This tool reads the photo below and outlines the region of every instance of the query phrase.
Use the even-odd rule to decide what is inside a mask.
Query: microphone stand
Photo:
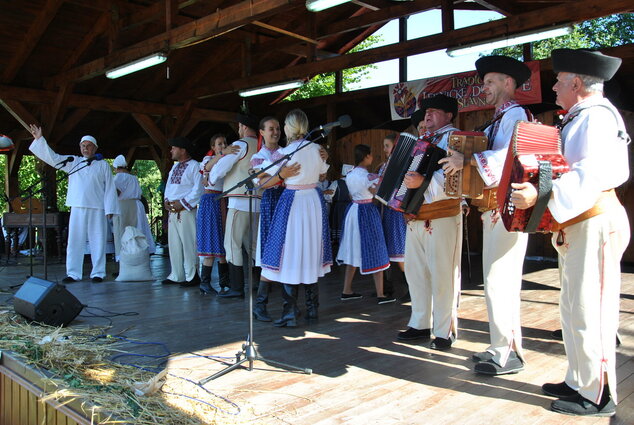
[[[31,237],[32,221],[32,198],[39,193],[42,193],[42,216],[43,236],[42,234],[43,254],[44,280],[47,280],[47,268],[48,264],[47,259],[47,242],[46,235],[47,213],[47,206],[45,188],[46,190],[46,180],[44,177],[24,190],[20,196],[25,193],[29,195],[21,200],[29,200],[29,238],[30,260],[30,273],[29,277],[33,275],[33,250]],[[89,166],[92,161],[84,160],[78,164],[66,175],[56,179],[55,183],[58,183],[67,177]],[[33,191],[33,187],[41,183],[42,187],[38,191]],[[56,167],[62,163],[53,166],[56,170],[60,170]]]
[[[246,340],[243,344],[241,349],[236,355],[236,362],[228,366],[224,369],[199,381],[198,384],[203,385],[240,367],[244,364],[248,362],[247,370],[252,371],[254,362],[261,361],[267,364],[307,374],[312,374],[312,369],[299,367],[262,357],[258,352],[254,344],[253,319],[253,273],[249,272],[248,277],[249,309],[248,332]],[[269,169],[282,162],[290,160],[295,153],[318,140],[325,137],[328,133],[329,129],[317,128],[306,135],[306,143],[302,143],[292,152],[285,155],[260,171],[250,175],[230,188],[217,195],[217,198],[224,197],[237,188],[244,186],[248,192],[249,204],[249,236],[248,241],[249,245],[248,254],[248,263],[250,268],[253,260],[252,259],[251,247],[253,246],[253,199],[256,188],[253,182],[255,178],[263,174]],[[319,132],[318,136],[312,141],[307,138],[315,132]]]

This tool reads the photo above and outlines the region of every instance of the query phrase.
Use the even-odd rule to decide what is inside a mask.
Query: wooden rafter
[[[2,97],[0,100],[0,105],[4,107],[26,130],[30,132],[30,124],[38,124],[39,120],[34,117],[22,104],[22,103],[16,100],[13,100]]]
[[[140,101],[79,94],[73,93],[68,96],[68,102],[67,107],[80,108],[109,112],[130,113],[140,113],[152,115],[171,116],[176,117],[183,106]],[[5,99],[40,104],[51,104],[55,101],[57,94],[52,91],[24,88],[20,88],[11,86],[0,85],[0,98]],[[233,120],[235,116],[234,112],[196,108],[195,112],[205,120],[214,121],[221,121]]]
[[[90,31],[82,38],[78,45],[73,48],[71,53],[65,63],[61,68],[61,72],[65,72],[77,63],[82,54],[90,47],[99,36],[105,32],[108,27],[110,20],[110,13],[104,11],[92,27]]]
[[[401,43],[353,53],[312,63],[294,65],[289,67],[233,80],[218,81],[188,93],[181,93],[183,100],[193,97],[204,98],[220,94],[236,92],[241,89],[306,77],[322,73],[335,71],[432,51],[474,42],[484,42],[496,37],[541,29],[557,24],[566,24],[631,10],[633,6],[629,0],[614,0],[608,3],[603,0],[582,0],[577,3],[578,7],[572,8],[566,4],[554,6],[506,18],[456,30],[449,33],[443,33],[406,41]],[[180,97],[175,96],[175,101]]]
[[[507,2],[503,2],[496,0],[473,0],[477,3],[489,10],[497,12],[506,16],[512,15],[516,11],[510,7],[511,5]]]
[[[136,113],[133,113],[132,116],[154,142],[161,150],[161,151],[165,151],[167,147],[167,138],[163,131],[162,132],[156,123],[153,118],[148,115]]]
[[[12,81],[24,63],[36,46],[63,2],[63,0],[48,0],[42,8],[27,32],[24,34],[24,38],[20,41],[20,46],[16,54],[12,57],[10,62],[4,70],[2,77],[2,82],[5,83]]]
[[[103,74],[108,69],[140,58],[159,51],[172,50],[186,47],[217,36],[247,24],[255,20],[263,19],[284,10],[304,4],[301,0],[247,0],[242,2],[155,36],[133,45],[126,47],[61,74],[51,80],[58,85],[66,81],[82,81]]]
[[[68,96],[72,91],[73,83],[67,84],[61,86],[53,104],[50,109],[46,122],[46,126],[51,133],[53,132],[59,117],[63,115],[67,105],[68,101]]]
[[[382,9],[375,11],[371,11],[343,20],[335,22],[322,26],[319,31],[318,39],[323,39],[333,35],[366,28],[375,25],[385,23],[391,20],[419,13],[428,10],[434,9],[438,7],[438,0],[418,0],[409,2],[403,2],[391,7]]]
[[[68,117],[62,122],[55,126],[55,131],[51,133],[51,145],[54,146],[73,130],[90,111],[91,110],[83,108],[85,109],[77,109],[70,113]]]
[[[252,24],[278,33],[286,35],[293,38],[317,45],[319,42],[316,40],[281,28],[270,25],[260,21],[254,20]]]

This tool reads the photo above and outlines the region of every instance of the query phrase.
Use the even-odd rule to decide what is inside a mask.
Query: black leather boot
[[[298,285],[282,284],[282,294],[284,302],[282,315],[280,319],[274,322],[274,326],[279,327],[297,327],[297,305]]]
[[[229,267],[228,263],[218,263],[219,285],[222,291],[226,290],[224,289],[230,287]]]
[[[305,291],[305,301],[307,313],[306,318],[307,321],[313,321],[318,319],[319,295],[319,288],[318,283],[304,285]]]
[[[267,311],[268,296],[269,296],[271,282],[261,280],[259,283],[256,297],[254,306],[253,315],[255,319],[260,321],[267,322],[271,322],[272,320]]]
[[[211,280],[212,266],[202,265],[201,269],[200,280],[200,284],[199,286],[201,295],[205,295],[212,294],[216,292],[211,285]]]
[[[219,294],[218,296],[224,298],[244,298],[244,272],[242,266],[238,266],[228,263],[229,268],[230,282],[230,287],[226,290]]]

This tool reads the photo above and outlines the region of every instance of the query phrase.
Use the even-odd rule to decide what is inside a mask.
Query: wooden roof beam
[[[563,4],[529,12],[499,20],[463,28],[446,33],[436,34],[382,47],[366,50],[307,64],[299,64],[285,68],[227,81],[218,81],[188,93],[175,94],[175,99],[206,98],[221,94],[236,92],[241,89],[312,76],[321,73],[334,71],[437,50],[477,42],[485,42],[496,37],[543,29],[558,24],[567,24],[632,10],[631,0],[615,0],[608,2],[601,0],[580,0],[575,8]]]
[[[35,48],[59,9],[64,0],[48,0],[42,8],[21,41],[17,53],[11,59],[9,63],[4,70],[1,80],[4,84],[13,80],[24,63]]]
[[[167,148],[168,144],[166,135],[161,131],[156,123],[153,118],[148,115],[136,113],[133,113],[132,116],[159,148],[163,151]]]
[[[343,33],[357,30],[384,23],[397,18],[408,16],[429,10],[438,8],[439,4],[439,0],[416,0],[401,3],[395,6],[365,13],[343,20],[335,22],[322,26],[319,32],[318,39],[326,38],[335,34]]]
[[[284,10],[305,4],[300,0],[246,0],[239,3],[163,33],[127,47],[118,50],[106,56],[97,59],[56,76],[52,80],[57,86],[66,81],[83,81],[104,74],[106,70],[129,62],[159,51],[163,51],[184,48],[207,40],[250,23],[254,20],[260,20]]]
[[[83,108],[91,110],[120,113],[142,113],[151,115],[170,116],[174,117],[178,116],[182,106],[115,98],[111,98],[79,94],[69,94],[67,107],[78,108]],[[13,100],[36,104],[53,104],[57,96],[56,92],[44,90],[25,88],[21,88],[4,85],[0,85],[0,98],[3,100]],[[198,113],[202,116],[204,121],[221,121],[233,120],[236,115],[232,112],[207,109],[195,108],[194,114]]]
[[[111,16],[109,11],[101,14],[96,23],[92,26],[90,31],[82,38],[80,43],[72,49],[72,52],[61,69],[61,72],[64,72],[71,68],[79,59],[84,52],[93,44],[95,40],[107,30],[110,22]]]
[[[30,132],[30,124],[39,124],[40,120],[36,119],[22,104],[22,103],[16,100],[6,99],[4,97],[0,99],[0,105],[4,107],[26,130]]]
[[[473,0],[477,3],[489,10],[494,11],[507,16],[514,14],[518,11],[512,6],[511,2],[507,1],[493,0]]]
[[[313,44],[317,45],[319,43],[318,41],[302,35],[271,25],[256,20],[252,22],[252,24],[262,28],[268,29],[275,32],[303,41]]]

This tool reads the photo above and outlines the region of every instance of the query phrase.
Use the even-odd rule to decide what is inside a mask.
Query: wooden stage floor
[[[634,271],[629,267],[623,275],[620,317],[621,346],[617,350],[617,368],[619,403],[616,417],[609,419],[568,417],[551,412],[549,406],[552,399],[541,394],[540,387],[544,382],[557,382],[563,379],[566,365],[563,343],[551,338],[550,332],[559,328],[557,271],[555,262],[526,261],[522,297],[522,319],[527,365],[522,373],[500,377],[485,377],[474,374],[470,355],[487,347],[488,327],[483,289],[477,283],[479,271],[474,269],[474,284],[464,283],[459,308],[459,338],[449,352],[438,352],[428,349],[428,342],[406,344],[394,338],[409,320],[409,304],[400,302],[378,306],[372,296],[372,279],[357,276],[354,289],[364,294],[364,299],[344,302],[339,300],[344,269],[336,267],[320,284],[320,318],[318,323],[306,324],[301,320],[298,329],[276,328],[267,323],[254,322],[254,340],[262,357],[312,369],[312,375],[288,372],[257,361],[254,370],[238,369],[206,384],[207,389],[236,403],[240,410],[232,409],[217,414],[215,423],[319,424],[634,424]],[[167,257],[156,255],[152,257],[152,269],[157,281],[138,283],[115,282],[110,278],[98,285],[87,280],[67,287],[82,303],[114,312],[137,312],[138,316],[114,316],[112,331],[140,341],[165,343],[172,354],[167,366],[182,376],[197,380],[226,368],[215,356],[233,357],[240,349],[247,335],[248,302],[199,296],[198,289],[163,286],[159,281],[167,275],[169,264]],[[28,260],[23,257],[0,270],[0,303],[11,303],[9,286],[22,282],[29,271]],[[281,296],[277,288],[270,296],[270,311],[275,318],[281,311]],[[107,319],[84,317],[83,313],[70,326],[107,324]],[[54,263],[48,267],[48,280],[61,280],[65,275],[63,266]],[[130,344],[130,351],[161,355],[160,350]],[[38,262],[33,275],[43,277],[42,267]],[[117,269],[113,263],[108,263],[109,273]],[[396,285],[401,295],[405,287]]]

